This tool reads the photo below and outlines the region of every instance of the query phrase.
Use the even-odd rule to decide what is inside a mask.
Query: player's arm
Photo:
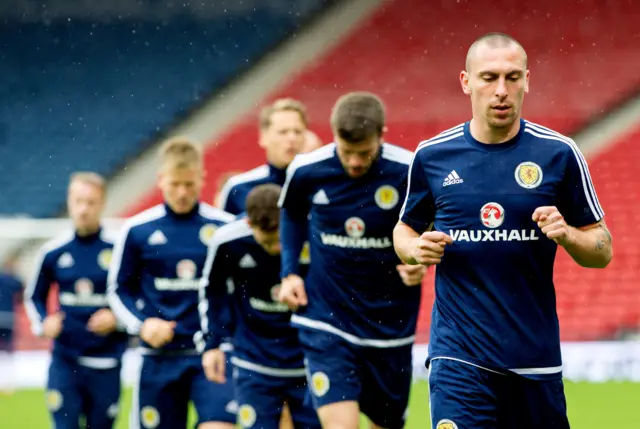
[[[406,197],[400,215],[400,219],[393,231],[394,247],[399,258],[406,264],[414,265],[418,264],[427,265],[433,265],[439,263],[444,253],[444,249],[447,244],[451,244],[452,240],[447,234],[437,231],[431,231],[435,214],[435,207],[429,183],[425,174],[422,160],[423,152],[418,148],[409,167]]]
[[[220,190],[218,197],[219,208],[233,215],[237,215],[244,210],[238,206],[237,202],[238,200],[235,195],[236,190],[234,190],[235,187],[234,182],[230,177],[224,184]]]
[[[128,333],[132,335],[138,335],[142,325],[147,317],[140,311],[136,305],[139,295],[142,264],[140,253],[129,227],[124,227],[122,232],[114,244],[112,260],[109,268],[107,280],[107,296],[110,308],[119,323],[125,326]]]
[[[54,281],[53,274],[53,268],[55,261],[52,256],[42,248],[39,252],[35,262],[34,271],[24,293],[24,303],[27,314],[31,324],[31,329],[34,335],[55,338],[59,335],[62,329],[62,322],[64,315],[60,312],[47,316],[47,301],[51,285]]]
[[[579,265],[589,268],[605,268],[613,258],[612,237],[604,221],[604,212],[599,203],[590,175],[586,161],[577,148],[572,147],[566,162],[565,173],[560,187],[559,202],[558,206],[539,207],[534,211],[533,219],[541,229],[542,233],[563,247]]]
[[[281,276],[282,282],[279,299],[293,309],[307,304],[307,299],[301,274],[300,259],[300,254],[308,237],[308,226],[309,202],[308,193],[305,189],[302,179],[297,171],[297,164],[294,160],[287,169],[287,175],[278,204],[280,208],[280,219],[279,232],[281,244]]]
[[[222,383],[226,382],[225,370],[226,358],[221,346],[224,339],[231,337],[233,329],[233,316],[230,299],[227,289],[226,282],[230,275],[228,271],[228,255],[225,250],[225,245],[214,237],[209,247],[199,291],[199,303],[198,307],[201,325],[201,331],[198,335],[204,344],[198,348],[203,348],[202,364],[206,377],[211,381]]]

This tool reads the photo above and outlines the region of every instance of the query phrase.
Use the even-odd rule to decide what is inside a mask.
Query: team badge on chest
[[[538,187],[541,183],[543,178],[543,174],[542,170],[539,165],[532,162],[522,162],[516,167],[515,172],[515,179],[518,184],[522,187],[526,189],[532,189]]]
[[[375,193],[375,201],[377,205],[381,208],[385,210],[389,210],[395,207],[399,200],[399,195],[397,190],[393,187],[389,185],[383,185],[378,188]]]
[[[208,246],[217,228],[214,224],[207,224],[203,226],[202,226],[199,232],[199,237],[202,243]]]

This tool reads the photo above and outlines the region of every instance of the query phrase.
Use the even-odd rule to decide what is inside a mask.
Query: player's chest
[[[150,228],[140,234],[142,258],[147,266],[164,267],[174,267],[184,260],[188,260],[198,267],[203,266],[207,253],[207,246],[219,226],[214,223],[199,222],[195,223],[174,225],[160,225]]]
[[[345,234],[355,237],[366,235],[388,235],[390,230],[397,221],[400,208],[403,202],[406,191],[406,184],[393,176],[373,182],[365,183],[352,182],[342,183],[338,182],[324,186],[318,186],[313,190],[311,200],[311,209],[312,223],[322,231],[337,234]]]
[[[106,279],[112,252],[111,247],[93,247],[89,248],[71,249],[60,254],[55,262],[53,269],[53,277],[58,284],[61,291],[65,291],[77,293],[85,293],[104,292],[106,285]]]
[[[489,226],[494,218],[496,224],[504,219],[507,211],[511,219],[522,222],[530,218],[537,206],[558,205],[558,197],[562,179],[562,168],[553,157],[535,156],[535,153],[525,152],[508,154],[496,153],[476,153],[472,156],[460,158],[463,162],[454,159],[446,160],[430,166],[428,171],[429,185],[432,190],[436,211],[441,218],[451,217],[475,222],[479,220]]]

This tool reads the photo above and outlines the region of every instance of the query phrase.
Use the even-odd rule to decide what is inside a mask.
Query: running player
[[[114,259],[109,274],[109,300],[115,314],[132,335],[139,335],[142,340],[143,359],[139,378],[135,385],[130,428],[178,429],[186,427],[188,404],[192,400],[198,415],[199,429],[230,429],[234,427],[236,406],[231,382],[222,384],[211,383],[206,378],[202,368],[196,342],[200,324],[197,310],[199,281],[207,254],[207,246],[216,229],[223,224],[233,219],[231,215],[199,201],[204,172],[201,148],[185,138],[175,138],[164,143],[161,149],[161,168],[159,174],[159,186],[163,193],[164,203],[149,209],[128,220],[114,249]]]
[[[373,94],[356,92],[341,97],[334,107],[331,119],[335,142],[307,154],[299,155],[290,165],[281,198],[282,284],[280,298],[298,312],[290,319],[299,330],[308,369],[313,401],[324,428],[358,428],[360,411],[367,415],[375,428],[401,428],[404,424],[412,373],[412,349],[421,294],[420,282],[425,269],[401,264],[393,249],[392,234],[405,192],[410,152],[382,141],[386,115],[381,101]],[[310,241],[311,264],[307,276],[303,282],[298,256],[307,236]]]
[[[234,380],[239,407],[238,420],[243,428],[278,429],[285,400],[289,407],[294,426],[303,429],[321,428],[312,404],[305,404],[307,389],[302,350],[296,329],[290,326],[290,312],[287,306],[277,301],[280,284],[279,209],[277,205],[281,187],[272,183],[256,186],[249,194],[246,203],[247,217],[228,224],[221,228],[213,239],[203,274],[205,282],[200,305],[203,331],[207,333],[207,350],[203,355],[203,365],[210,380],[225,382],[225,355],[220,346],[225,330],[233,330],[234,356],[230,359],[235,367]],[[234,324],[230,325],[224,317],[228,307],[232,310]],[[231,297],[227,297],[227,286],[230,282],[233,286]],[[303,256],[302,264],[309,263]]]
[[[111,429],[117,415],[120,390],[121,359],[127,345],[128,335],[117,328],[116,319],[108,307],[106,295],[108,270],[113,244],[112,240],[101,226],[101,216],[105,199],[105,184],[103,178],[94,173],[81,172],[72,174],[68,190],[67,205],[74,229],[44,245],[40,250],[35,267],[35,274],[25,290],[25,305],[33,333],[53,340],[53,348],[47,383],[46,402],[52,417],[54,427],[58,429],[78,429],[82,418],[89,429]],[[47,302],[53,283],[57,284],[59,307],[55,312],[47,312]]]
[[[562,378],[562,365],[553,276],[553,269],[557,246],[562,247],[582,267],[604,268],[612,258],[612,239],[603,220],[604,215],[591,180],[586,162],[574,141],[554,131],[520,118],[523,99],[530,86],[526,50],[515,40],[506,34],[492,33],[480,38],[470,46],[465,68],[460,77],[463,92],[471,98],[473,119],[421,143],[416,150],[410,169],[407,197],[394,236],[395,249],[404,261],[411,264],[436,265],[436,299],[433,309],[428,361],[431,398],[432,428],[569,428]]]

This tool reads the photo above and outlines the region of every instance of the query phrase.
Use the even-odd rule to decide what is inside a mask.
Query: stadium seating
[[[47,23],[4,22],[0,29],[0,39],[12,42],[0,44],[0,70],[2,98],[0,109],[0,193],[3,202],[0,215],[26,214],[36,217],[54,216],[60,211],[69,174],[72,170],[89,169],[108,175],[114,173],[145,148],[151,136],[163,129],[204,97],[224,85],[252,64],[327,2],[320,0],[310,0],[285,12],[273,5],[274,11],[249,7],[246,13],[232,15],[222,12],[203,21],[178,17],[163,23],[148,21],[95,22],[88,20],[58,20]]]

